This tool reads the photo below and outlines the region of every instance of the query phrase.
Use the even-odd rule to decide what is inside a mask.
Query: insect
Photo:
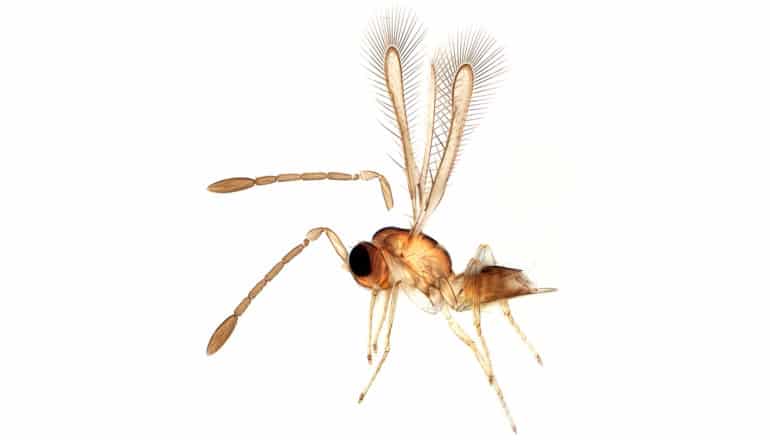
[[[370,292],[367,358],[371,366],[385,321],[384,350],[359,398],[359,404],[369,391],[391,350],[390,342],[398,298],[403,293],[429,314],[442,314],[452,331],[472,351],[498,398],[512,429],[516,428],[494,374],[488,347],[481,327],[481,309],[497,306],[541,365],[541,357],[514,320],[508,305],[509,299],[525,295],[555,291],[551,288],[536,288],[521,270],[497,265],[490,248],[483,244],[461,273],[454,273],[449,253],[435,240],[423,232],[428,220],[441,202],[460,151],[482,115],[505,68],[502,50],[489,35],[480,31],[463,32],[449,39],[445,47],[435,52],[429,64],[426,120],[422,160],[418,170],[413,148],[414,109],[420,84],[421,46],[425,31],[412,13],[394,9],[374,17],[365,38],[365,64],[374,81],[377,102],[384,114],[383,125],[395,139],[401,153],[411,205],[411,224],[409,228],[385,227],[376,232],[370,241],[360,242],[348,252],[337,234],[329,228],[319,227],[309,230],[302,242],[291,249],[251,290],[230,315],[213,332],[207,347],[208,355],[217,352],[231,335],[240,317],[259,293],[292,260],[321,235],[325,235],[355,281]],[[362,171],[356,174],[333,172],[292,173],[252,178],[239,177],[220,180],[207,188],[216,193],[227,193],[280,182],[321,180],[356,181],[378,180],[387,210],[394,206],[390,186],[383,174],[372,171]],[[471,311],[478,345],[454,318],[453,312]],[[380,318],[374,323],[376,307]]]

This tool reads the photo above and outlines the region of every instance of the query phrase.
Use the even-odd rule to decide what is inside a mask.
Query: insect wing
[[[416,221],[419,209],[418,190],[419,175],[413,151],[411,128],[414,124],[415,107],[418,102],[419,76],[422,62],[422,42],[425,30],[412,13],[397,9],[392,9],[379,14],[371,21],[369,31],[366,36],[364,53],[367,69],[372,77],[376,92],[378,105],[382,111],[384,120],[380,122],[397,140],[401,147],[403,162],[402,166],[406,175],[412,207],[413,220]]]
[[[433,106],[432,140],[429,151],[425,155],[428,164],[423,163],[422,172],[420,178],[426,198],[421,209],[421,215],[413,229],[415,233],[420,231],[428,218],[440,203],[445,193],[446,186],[463,148],[482,117],[505,70],[505,63],[502,50],[491,36],[479,30],[461,33],[450,39],[446,47],[437,51],[432,60],[431,78],[435,81],[435,99]]]

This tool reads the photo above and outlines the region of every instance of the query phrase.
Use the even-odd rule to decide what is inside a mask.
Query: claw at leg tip
[[[364,392],[363,394],[362,392],[359,397],[358,401],[359,405],[363,400],[365,396]]]

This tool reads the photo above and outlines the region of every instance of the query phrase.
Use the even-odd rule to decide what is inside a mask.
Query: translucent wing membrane
[[[433,112],[431,144],[426,148],[420,181],[425,199],[415,230],[419,231],[427,218],[437,206],[443,196],[447,181],[452,172],[463,147],[468,141],[470,135],[480,121],[505,70],[505,62],[502,49],[498,46],[492,37],[480,30],[474,30],[458,34],[449,40],[446,47],[437,51],[432,60],[432,74],[435,85],[435,94],[433,102],[429,104],[429,113]]]
[[[401,144],[402,166],[406,174],[412,205],[414,220],[418,212],[417,195],[417,182],[419,177],[412,148],[412,136],[411,131],[414,126],[415,108],[419,103],[420,71],[423,56],[421,44],[425,33],[423,27],[411,12],[391,8],[372,18],[365,40],[364,55],[367,69],[372,77],[376,92],[377,102],[384,115],[381,123],[396,139]]]

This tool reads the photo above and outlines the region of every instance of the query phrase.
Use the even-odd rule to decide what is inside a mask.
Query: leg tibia
[[[530,352],[534,355],[537,362],[542,366],[543,364],[542,358],[541,356],[514,319],[511,313],[508,303],[505,301],[501,301],[499,304],[505,316],[511,325],[512,325],[522,341],[528,348]]]

